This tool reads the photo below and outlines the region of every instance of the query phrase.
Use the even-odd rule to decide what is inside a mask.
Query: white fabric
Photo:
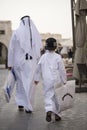
[[[39,81],[40,75],[40,73],[42,73],[43,83],[44,94],[45,102],[45,108],[46,112],[48,111],[52,111],[57,114],[58,114],[58,110],[59,108],[57,103],[56,105],[55,89],[54,87],[55,83],[60,83],[58,84],[63,83],[61,84],[66,83],[66,73],[62,58],[61,57],[60,55],[55,53],[56,52],[51,52],[47,51],[46,53],[41,56],[43,57],[41,57],[39,62],[38,65],[36,72],[35,79],[33,80],[38,81]]]
[[[32,21],[30,20],[31,25],[32,39],[32,47],[31,49],[30,41],[29,24],[28,17],[26,17],[23,19],[25,22],[25,26],[21,20],[21,22],[19,28],[13,33],[10,44],[8,54],[8,66],[11,67],[9,66],[13,67],[17,78],[17,84],[16,89],[17,87],[16,96],[15,100],[16,98],[17,105],[21,105],[25,107],[25,109],[29,110],[33,110],[32,103],[32,102],[34,95],[35,87],[34,89],[33,78],[34,74],[37,63],[37,61],[40,57],[40,49],[42,48],[42,44],[40,35]],[[31,61],[30,59],[26,60],[25,57],[26,53],[27,53],[32,56],[33,59]]]
[[[21,22],[18,30],[17,31],[19,37],[20,43],[21,48],[26,52],[24,53],[30,52],[28,53],[32,55],[32,52],[30,40],[30,32],[29,21],[30,19],[30,23],[32,35],[32,46],[35,50],[34,51],[38,59],[39,56],[40,58],[40,51],[39,51],[42,47],[41,38],[37,29],[33,23],[32,20],[27,17],[26,17],[23,19],[25,23],[25,27],[22,21]]]

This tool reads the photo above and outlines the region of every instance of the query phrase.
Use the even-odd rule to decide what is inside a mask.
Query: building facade
[[[0,64],[5,64],[7,68],[7,60],[8,48],[12,33],[12,26],[11,21],[0,21]],[[62,36],[60,34],[56,34],[46,33],[47,34],[42,33],[41,35],[43,46],[45,45],[45,40],[50,37],[56,38],[57,40],[58,41],[62,39]]]
[[[4,64],[4,62],[7,68],[7,56],[9,43],[11,36],[12,32],[11,25],[11,21],[0,21],[0,64]]]

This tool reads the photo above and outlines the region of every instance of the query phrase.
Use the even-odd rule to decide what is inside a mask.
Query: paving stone
[[[51,123],[46,122],[45,117],[44,103],[43,92],[42,85],[40,82],[39,84],[36,88],[35,100],[34,107],[34,112],[31,114],[27,114],[23,111],[24,112],[19,112],[17,107],[15,103],[15,89],[12,98],[10,102],[11,103],[6,103],[3,93],[3,86],[6,79],[7,74],[8,76],[8,71],[5,69],[0,69],[0,130],[35,130],[87,130],[87,93],[75,93],[75,98],[74,107],[65,111],[61,113],[62,117],[62,120],[59,122],[52,121]]]

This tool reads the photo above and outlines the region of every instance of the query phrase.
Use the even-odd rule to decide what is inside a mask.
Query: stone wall
[[[11,21],[0,21],[0,43],[4,44],[7,48],[8,48],[8,47],[10,40],[12,32],[11,23]]]

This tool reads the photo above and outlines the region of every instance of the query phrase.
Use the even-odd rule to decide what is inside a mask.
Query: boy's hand
[[[35,81],[33,82],[37,85],[39,82],[40,81]]]

